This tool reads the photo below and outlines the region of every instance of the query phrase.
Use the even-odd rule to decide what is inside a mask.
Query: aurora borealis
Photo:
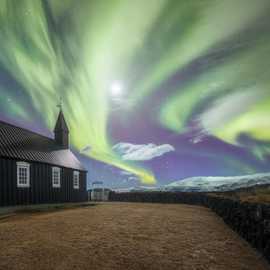
[[[70,129],[72,147],[83,154],[85,163],[100,161],[116,173],[129,176],[132,181],[137,179],[144,184],[167,183],[184,177],[202,175],[234,175],[270,171],[270,0],[264,0],[151,0],[145,1],[137,0],[0,0],[0,119],[50,135],[55,123],[59,98],[63,99],[63,110]],[[98,173],[89,171],[89,178],[99,179]],[[104,172],[107,178],[117,179],[108,172]],[[147,153],[147,158],[142,157]]]

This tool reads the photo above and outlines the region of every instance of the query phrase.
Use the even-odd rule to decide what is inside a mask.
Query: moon
[[[112,96],[115,97],[120,97],[122,95],[123,91],[123,85],[120,81],[116,81],[112,83],[110,90]]]

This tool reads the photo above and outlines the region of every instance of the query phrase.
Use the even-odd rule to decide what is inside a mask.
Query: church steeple
[[[55,137],[55,141],[57,145],[64,149],[68,149],[69,147],[69,130],[62,111],[62,104],[58,105],[58,106],[60,109],[58,117],[54,130]]]

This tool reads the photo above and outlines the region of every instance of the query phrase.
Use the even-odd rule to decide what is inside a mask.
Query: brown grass
[[[114,270],[128,269],[145,270],[158,269],[171,270],[176,269],[195,270],[220,270],[224,269],[259,270],[269,269],[264,260],[245,242],[222,222],[216,215],[206,208],[186,205],[177,205],[126,203],[108,203],[98,205],[94,207],[73,209],[50,213],[26,214],[20,214],[0,221],[0,269],[6,270],[13,269],[19,270],[46,269],[60,270],[65,269]]]
[[[249,188],[245,188],[233,191],[216,193],[209,193],[209,195],[216,196],[224,197],[242,201],[244,202],[259,203],[270,204],[270,186],[256,186]]]

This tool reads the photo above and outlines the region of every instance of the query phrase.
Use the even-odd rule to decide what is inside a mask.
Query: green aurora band
[[[87,155],[136,174],[143,183],[150,184],[156,183],[152,173],[130,162],[125,162],[112,151],[112,144],[107,131],[108,117],[112,109],[110,87],[113,81],[119,80],[134,90],[128,93],[125,102],[129,114],[135,112],[145,99],[153,94],[175,72],[184,68],[199,57],[206,55],[214,50],[223,51],[222,45],[231,40],[237,40],[233,45],[243,47],[238,53],[224,57],[219,63],[207,68],[187,83],[175,87],[161,106],[155,121],[164,127],[178,134],[185,131],[188,121],[199,106],[211,101],[211,105],[198,112],[198,119],[207,133],[212,134],[229,143],[236,144],[238,135],[243,132],[260,141],[270,142],[270,78],[269,74],[270,56],[270,35],[263,33],[255,39],[242,38],[241,33],[252,28],[256,33],[257,22],[269,15],[270,5],[269,0],[203,0],[199,1],[173,0],[84,0],[0,0],[0,63],[22,87],[22,91],[30,98],[35,111],[43,115],[44,126],[52,130],[57,112],[56,103],[61,95],[64,102],[64,110],[71,132],[71,143],[78,151],[90,145],[91,149]],[[7,110],[12,117],[33,121],[33,117],[25,106],[16,101],[8,105]],[[270,150],[265,146],[260,148],[254,148],[254,153],[261,158]],[[7,89],[1,89],[1,106],[6,106],[3,101],[8,98]]]

